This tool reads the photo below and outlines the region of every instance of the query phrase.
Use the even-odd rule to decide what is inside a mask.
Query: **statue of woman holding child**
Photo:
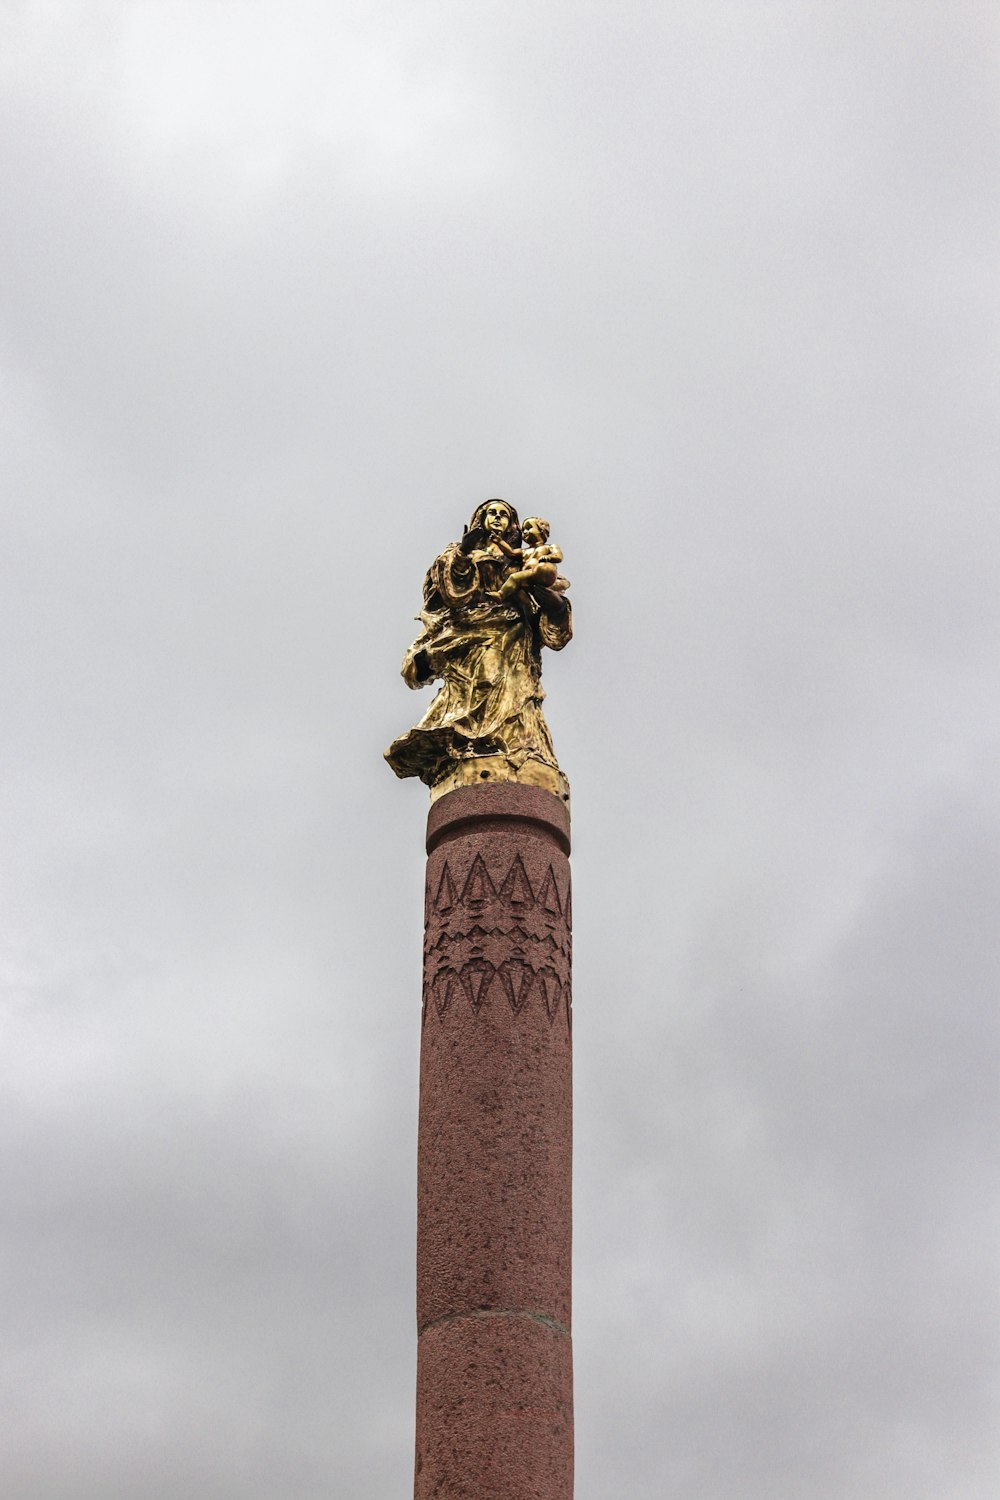
[[[425,577],[421,632],[404,657],[402,675],[412,689],[440,678],[442,685],[424,717],[384,753],[398,777],[418,776],[438,795],[455,787],[488,781],[515,781],[542,786],[564,797],[568,794],[542,711],[541,647],[561,650],[572,636],[571,606],[564,594],[569,582],[557,571],[563,553],[549,542],[549,523],[535,516],[520,522],[514,506],[495,498],[478,506],[460,542],[452,543],[435,560]]]

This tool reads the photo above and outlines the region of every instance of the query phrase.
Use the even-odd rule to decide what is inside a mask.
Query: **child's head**
[[[529,517],[524,520],[521,528],[523,537],[529,546],[538,546],[547,541],[550,533],[550,525],[548,521],[539,517]]]

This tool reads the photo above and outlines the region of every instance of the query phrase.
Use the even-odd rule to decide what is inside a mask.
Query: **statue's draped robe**
[[[425,607],[420,616],[423,629],[403,659],[402,676],[413,689],[439,677],[443,684],[420,723],[392,743],[385,757],[399,777],[416,776],[431,786],[453,770],[456,762],[477,756],[503,755],[516,773],[530,760],[559,770],[542,709],[541,646],[561,650],[572,636],[571,607],[566,597],[544,589],[540,599],[500,603],[485,596],[485,589],[494,587],[502,571],[480,564],[481,586],[474,589],[468,602],[448,604],[442,596],[440,564],[458,555],[453,545],[429,572],[425,586]]]

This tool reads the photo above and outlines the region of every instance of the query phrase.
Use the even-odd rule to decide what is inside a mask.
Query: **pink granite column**
[[[570,1331],[571,1215],[571,936],[568,810],[554,793],[520,784],[493,784],[450,791],[432,806],[429,817],[419,1126],[417,1294],[418,1344],[415,1497],[426,1500],[571,1500],[573,1485],[572,1366]]]

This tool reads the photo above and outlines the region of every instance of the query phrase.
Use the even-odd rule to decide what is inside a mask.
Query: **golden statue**
[[[424,580],[421,632],[404,657],[402,675],[412,689],[440,679],[443,684],[420,723],[392,743],[384,756],[398,777],[417,776],[432,788],[432,798],[456,787],[492,781],[514,781],[541,786],[566,799],[569,788],[559,768],[542,710],[541,647],[561,650],[572,636],[571,605],[565,594],[569,582],[557,572],[563,552],[549,541],[549,522],[535,516],[520,523],[514,506],[494,498],[477,507],[461,541],[449,545],[432,564]]]

